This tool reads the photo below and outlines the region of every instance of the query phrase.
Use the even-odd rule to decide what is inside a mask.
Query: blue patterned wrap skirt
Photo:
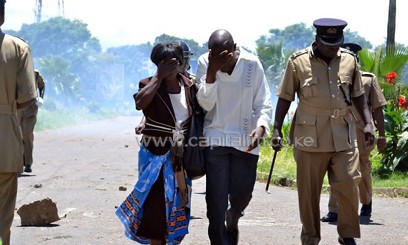
[[[186,175],[185,179],[188,191],[188,204],[182,207],[181,197],[177,188],[177,183],[170,158],[170,151],[163,155],[154,155],[141,144],[139,152],[139,178],[132,191],[117,209],[116,214],[125,227],[125,235],[130,239],[143,244],[149,244],[149,239],[144,237],[138,236],[137,232],[143,217],[143,204],[147,197],[152,186],[159,176],[162,166],[163,168],[166,214],[167,232],[165,236],[167,244],[180,244],[182,240],[188,232],[188,226],[190,221],[191,187],[192,182]]]

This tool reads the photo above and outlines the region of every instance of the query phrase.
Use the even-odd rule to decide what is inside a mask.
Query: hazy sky
[[[128,44],[139,44],[149,42],[154,42],[154,38],[164,33],[182,38],[193,39],[201,44],[207,41],[210,34],[215,30],[221,28],[229,30],[237,43],[251,48],[255,47],[255,41],[262,35],[267,35],[270,29],[282,29],[287,26],[302,22],[310,27],[316,18],[330,17],[341,18],[349,23],[346,29],[357,32],[373,44],[378,45],[385,42],[387,31],[388,5],[389,0],[288,0],[250,0],[243,4],[236,4],[240,1],[224,0],[204,0],[200,1],[188,0],[178,0],[174,1],[162,0],[109,0],[43,0],[42,20],[64,14],[64,17],[72,19],[79,19],[86,23],[94,36],[99,39],[104,47],[118,46]],[[6,7],[6,21],[2,29],[19,29],[23,23],[33,23],[35,19],[34,14],[36,0],[7,0]],[[397,0],[397,19],[396,42],[408,45],[408,0]],[[64,2],[64,13],[58,6],[58,2]]]

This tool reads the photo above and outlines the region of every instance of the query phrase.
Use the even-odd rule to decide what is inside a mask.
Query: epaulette
[[[351,54],[352,56],[356,57],[356,54],[350,50],[349,49],[341,48],[340,47],[340,52],[345,53]]]
[[[21,37],[20,36],[12,35],[8,34],[11,36],[19,39],[24,42],[28,44],[28,42]]]
[[[363,76],[370,77],[375,77],[375,75],[373,73],[361,71],[361,75]]]
[[[308,50],[307,49],[303,49],[298,51],[297,51],[292,54],[290,58],[293,59],[303,54],[308,53]]]

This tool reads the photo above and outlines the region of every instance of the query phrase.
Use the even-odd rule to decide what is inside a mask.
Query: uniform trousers
[[[370,158],[370,152],[374,149],[375,145],[371,146],[367,148],[365,146],[365,142],[363,130],[361,128],[357,134],[358,145],[359,157],[359,164],[361,175],[361,180],[359,184],[359,192],[360,202],[365,205],[368,205],[372,200],[372,170]],[[339,213],[338,212],[337,200],[331,193],[329,199],[328,208],[329,212]]]
[[[372,168],[370,158],[370,153],[375,148],[376,142],[371,146],[367,148],[365,146],[365,140],[363,132],[357,134],[359,155],[360,167],[360,171],[362,176],[361,180],[359,184],[359,190],[360,202],[365,205],[369,204],[372,200]]]
[[[24,146],[24,166],[31,166],[33,162],[33,154],[34,128],[37,121],[37,116],[35,115],[28,117],[23,115],[22,110],[18,110],[18,113],[20,125],[22,131]]]
[[[232,147],[205,147],[204,153],[206,164],[206,189],[207,217],[209,221],[208,233],[211,244],[224,245],[228,245],[227,231],[225,223],[225,218],[228,207],[228,199],[230,204],[230,214],[237,220],[242,216],[243,212],[250,202],[256,179],[257,164],[259,156],[252,154],[240,151]]]
[[[303,244],[318,244],[321,239],[320,216],[320,196],[324,177],[327,171],[332,193],[336,196],[339,208],[337,227],[338,234],[342,237],[353,238],[360,238],[360,231],[358,211],[358,184],[361,177],[358,168],[358,150],[354,149],[338,152],[307,152],[295,149],[294,154],[295,160],[297,164],[297,182],[298,194],[300,217],[302,225],[301,240]]]
[[[17,192],[17,187],[18,173],[0,173],[0,241],[4,242],[0,244],[5,245],[10,245],[10,229],[13,221],[16,202]]]

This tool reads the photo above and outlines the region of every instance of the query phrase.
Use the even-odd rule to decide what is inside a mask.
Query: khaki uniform
[[[24,166],[31,166],[33,162],[33,154],[34,128],[37,121],[38,106],[35,104],[33,104],[28,107],[17,111],[20,124],[22,131],[24,146]],[[40,91],[44,90],[45,86],[45,82],[39,73],[35,80],[36,84],[36,89],[39,89]]]
[[[346,100],[351,101],[351,97],[358,97],[364,93],[360,72],[354,55],[345,49],[340,49],[336,57],[332,59],[330,65],[315,55],[313,51],[314,42],[312,46],[292,55],[287,64],[285,73],[277,94],[281,98],[292,102],[297,94],[299,102],[292,124],[290,140],[294,148],[294,155],[297,165],[297,180],[300,216],[302,224],[301,240],[303,244],[318,244],[320,240],[320,194],[325,173],[328,171],[333,193],[337,196],[340,210],[337,228],[340,237],[360,237],[360,232],[358,212],[358,183],[360,176],[358,169],[358,151],[356,147],[356,136],[355,121]]]
[[[365,147],[364,130],[364,124],[362,119],[360,115],[357,111],[355,107],[353,107],[353,112],[356,117],[357,121],[357,140],[359,155],[360,169],[362,177],[359,186],[359,190],[360,202],[365,205],[367,205],[371,202],[372,198],[372,173],[371,169],[370,152],[375,148],[375,144],[367,148]],[[374,74],[367,72],[362,72],[362,80],[365,91],[365,95],[367,99],[369,110],[373,111],[381,107],[385,106],[387,102],[382,92],[379,84],[377,79]],[[330,195],[329,202],[329,212],[339,213],[338,210],[336,198],[332,195]]]
[[[23,146],[21,130],[18,122],[17,113],[17,103],[24,103],[32,100],[36,98],[33,63],[32,62],[31,52],[27,44],[23,41],[19,39],[2,33],[0,29],[0,130],[1,134],[0,141],[0,239],[2,239],[3,245],[8,245],[10,241],[10,229],[13,219],[16,200],[17,188],[17,174],[23,171]]]

